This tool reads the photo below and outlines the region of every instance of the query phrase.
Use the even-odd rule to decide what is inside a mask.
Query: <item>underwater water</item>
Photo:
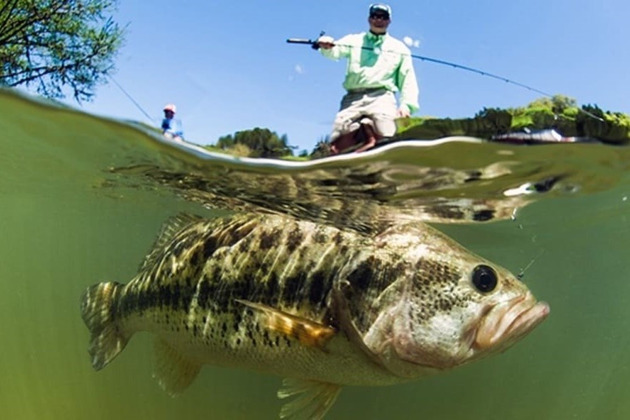
[[[80,316],[79,299],[85,287],[101,281],[129,282],[149,251],[163,222],[182,211],[212,217],[243,211],[283,213],[358,231],[395,218],[414,218],[430,222],[474,252],[519,274],[536,297],[549,303],[552,312],[545,322],[507,351],[433,377],[390,387],[346,387],[329,413],[328,419],[630,419],[630,258],[630,149],[596,144],[565,144],[538,146],[502,145],[461,138],[442,141],[397,144],[355,157],[344,156],[306,164],[225,157],[206,153],[196,147],[166,142],[145,126],[102,119],[30,99],[8,91],[0,91],[0,335],[0,419],[277,419],[281,402],[275,397],[281,378],[235,369],[206,366],[191,387],[175,399],[165,394],[152,377],[153,348],[150,334],[137,333],[119,357],[102,371],[93,371],[87,351],[89,333]]]

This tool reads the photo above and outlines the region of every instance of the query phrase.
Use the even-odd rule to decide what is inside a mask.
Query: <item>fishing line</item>
[[[127,97],[147,118],[147,119],[153,123],[153,119],[152,118],[140,105],[114,78],[110,74],[109,78]]]
[[[411,57],[420,60],[448,66],[496,79],[540,94],[546,97],[553,98],[554,95],[536,88],[505,77],[474,68],[447,61],[415,54],[410,54]],[[319,49],[319,42],[308,39],[294,38],[287,39],[287,43],[311,45],[313,49]],[[578,110],[593,118],[605,123],[603,119],[585,110],[578,108]],[[362,46],[361,49],[371,51],[377,50],[373,47]],[[385,50],[381,50],[382,52],[395,54],[399,54],[398,52]],[[333,45],[344,47],[352,47],[351,45],[335,44]],[[323,35],[323,31],[320,35]]]
[[[540,253],[529,262],[526,267],[523,268],[516,277],[521,281],[524,276],[526,271],[532,266],[534,262],[544,254],[544,249],[541,249]]]

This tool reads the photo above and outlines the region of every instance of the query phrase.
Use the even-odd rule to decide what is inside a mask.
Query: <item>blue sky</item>
[[[153,119],[148,120],[114,83],[98,86],[93,102],[80,105],[68,98],[67,103],[96,114],[159,124],[165,103],[176,103],[187,140],[200,144],[214,143],[220,136],[255,127],[264,127],[288,136],[289,144],[311,151],[319,138],[328,134],[341,97],[345,63],[328,60],[306,46],[290,45],[285,42],[290,37],[315,38],[322,30],[335,38],[367,29],[367,8],[371,2],[288,0],[199,1],[195,0],[163,1],[121,0],[115,18],[121,25],[128,25],[126,41],[116,60],[115,79]],[[553,94],[560,93],[573,97],[580,103],[598,104],[603,109],[630,113],[630,2],[623,0],[588,1],[584,0],[460,0],[424,1],[401,0],[389,2],[394,11],[389,33],[400,39],[406,37],[420,44],[411,53],[453,62],[503,76]],[[445,66],[414,60],[420,91],[420,109],[415,116],[470,117],[484,107],[522,107],[541,95],[497,80]]]

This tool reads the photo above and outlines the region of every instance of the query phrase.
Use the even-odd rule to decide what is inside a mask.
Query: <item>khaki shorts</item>
[[[380,89],[376,90],[368,90],[361,92],[348,92],[342,99],[340,109],[335,118],[331,135],[329,140],[333,141],[340,136],[358,130],[361,124],[371,124],[374,128],[376,133],[381,137],[392,137],[396,131],[396,126],[395,122],[397,106],[394,93],[385,89]]]

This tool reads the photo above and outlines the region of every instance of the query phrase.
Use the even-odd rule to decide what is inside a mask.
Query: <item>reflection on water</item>
[[[630,403],[626,399],[630,378],[629,349],[630,313],[627,250],[630,246],[628,149],[594,144],[574,144],[527,147],[484,143],[472,140],[396,145],[355,158],[341,157],[308,164],[279,165],[275,162],[210,156],[197,149],[162,143],[141,126],[129,126],[31,102],[4,91],[0,96],[1,162],[0,251],[0,313],[3,336],[0,361],[0,412],[3,418],[156,418],[276,418],[280,403],[274,396],[281,379],[243,371],[206,367],[190,389],[176,399],[166,396],[152,379],[152,346],[149,334],[138,334],[114,363],[98,373],[92,370],[87,353],[88,334],[79,315],[79,297],[86,286],[103,281],[128,281],[149,249],[163,222],[176,213],[189,212],[212,217],[236,211],[281,213],[361,231],[408,217],[432,222],[473,251],[518,273],[532,262],[523,279],[536,296],[549,302],[553,312],[547,321],[509,351],[440,376],[393,387],[344,389],[328,418],[527,419],[534,417],[554,419],[630,418]]]

